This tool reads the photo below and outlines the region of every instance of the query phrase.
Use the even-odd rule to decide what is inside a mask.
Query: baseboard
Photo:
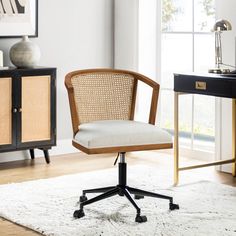
[[[62,139],[64,140],[59,140],[57,141],[57,145],[50,150],[50,155],[59,155],[72,153],[79,152],[79,150],[73,147],[72,144],[72,139]],[[37,150],[38,153],[40,153],[40,150]],[[42,152],[41,155],[42,157]]]
[[[71,153],[79,152],[79,150],[73,147],[72,144],[72,140],[70,139],[65,139],[61,140],[58,140],[57,142],[57,146],[53,147],[52,148],[49,152],[50,156],[61,155]],[[28,159],[30,158],[28,149],[24,151],[16,151],[0,153],[0,163],[5,162]],[[37,149],[35,151],[35,158],[44,156],[42,151]]]

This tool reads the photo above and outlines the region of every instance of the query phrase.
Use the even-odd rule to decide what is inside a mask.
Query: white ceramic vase
[[[29,40],[28,36],[23,36],[22,40],[19,42],[13,45],[10,50],[10,59],[13,64],[17,67],[22,68],[31,68],[37,65],[38,62],[41,54],[38,45]]]

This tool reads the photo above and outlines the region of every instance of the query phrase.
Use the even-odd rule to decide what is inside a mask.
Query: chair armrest
[[[143,75],[139,74],[136,74],[136,78],[146,84],[150,86],[153,90],[152,92],[151,103],[149,115],[149,119],[148,123],[151,124],[155,125],[156,115],[157,111],[157,107],[159,94],[160,85],[156,82]]]
[[[151,124],[155,125],[156,116],[157,110],[158,99],[159,93],[159,86],[158,89],[153,88],[152,96],[151,101],[150,111],[149,116],[149,124]]]

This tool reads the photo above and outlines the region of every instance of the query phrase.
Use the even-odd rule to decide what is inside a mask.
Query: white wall
[[[64,77],[67,72],[77,69],[104,67],[113,67],[113,61],[113,0],[71,0],[67,1],[49,0],[39,0],[39,37],[31,39],[38,44],[41,49],[41,60],[39,64],[43,66],[50,66],[57,67],[57,130],[58,146],[53,148],[52,153],[60,153],[73,151],[70,147],[72,132],[70,116],[66,90],[64,86]],[[4,56],[5,66],[10,64],[8,53],[11,46],[20,39],[0,39],[0,49],[4,51]],[[4,153],[0,154],[0,162],[5,161],[29,157],[23,152],[12,152],[10,153]]]
[[[236,0],[216,0],[217,16],[218,19],[221,18],[225,19],[231,22],[232,26],[232,31],[224,32],[222,34],[222,40],[223,62],[227,64],[235,65],[235,60],[236,52],[235,54],[236,40],[236,17],[235,13],[236,5]],[[218,151],[220,154],[220,159],[230,159],[232,154],[232,118],[231,99],[221,99],[220,107],[219,108],[221,111],[221,119],[218,124],[219,124],[221,133],[220,140],[221,143],[219,144]],[[221,169],[224,171],[231,172],[232,170],[232,165],[230,164],[228,165],[223,165]]]

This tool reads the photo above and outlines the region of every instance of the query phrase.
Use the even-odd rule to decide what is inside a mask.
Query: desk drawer
[[[188,77],[180,75],[175,75],[174,82],[174,91],[178,92],[182,92],[200,94],[210,95],[222,97],[231,97],[232,95],[232,84],[230,80],[226,80],[207,78],[203,77],[189,76]]]

